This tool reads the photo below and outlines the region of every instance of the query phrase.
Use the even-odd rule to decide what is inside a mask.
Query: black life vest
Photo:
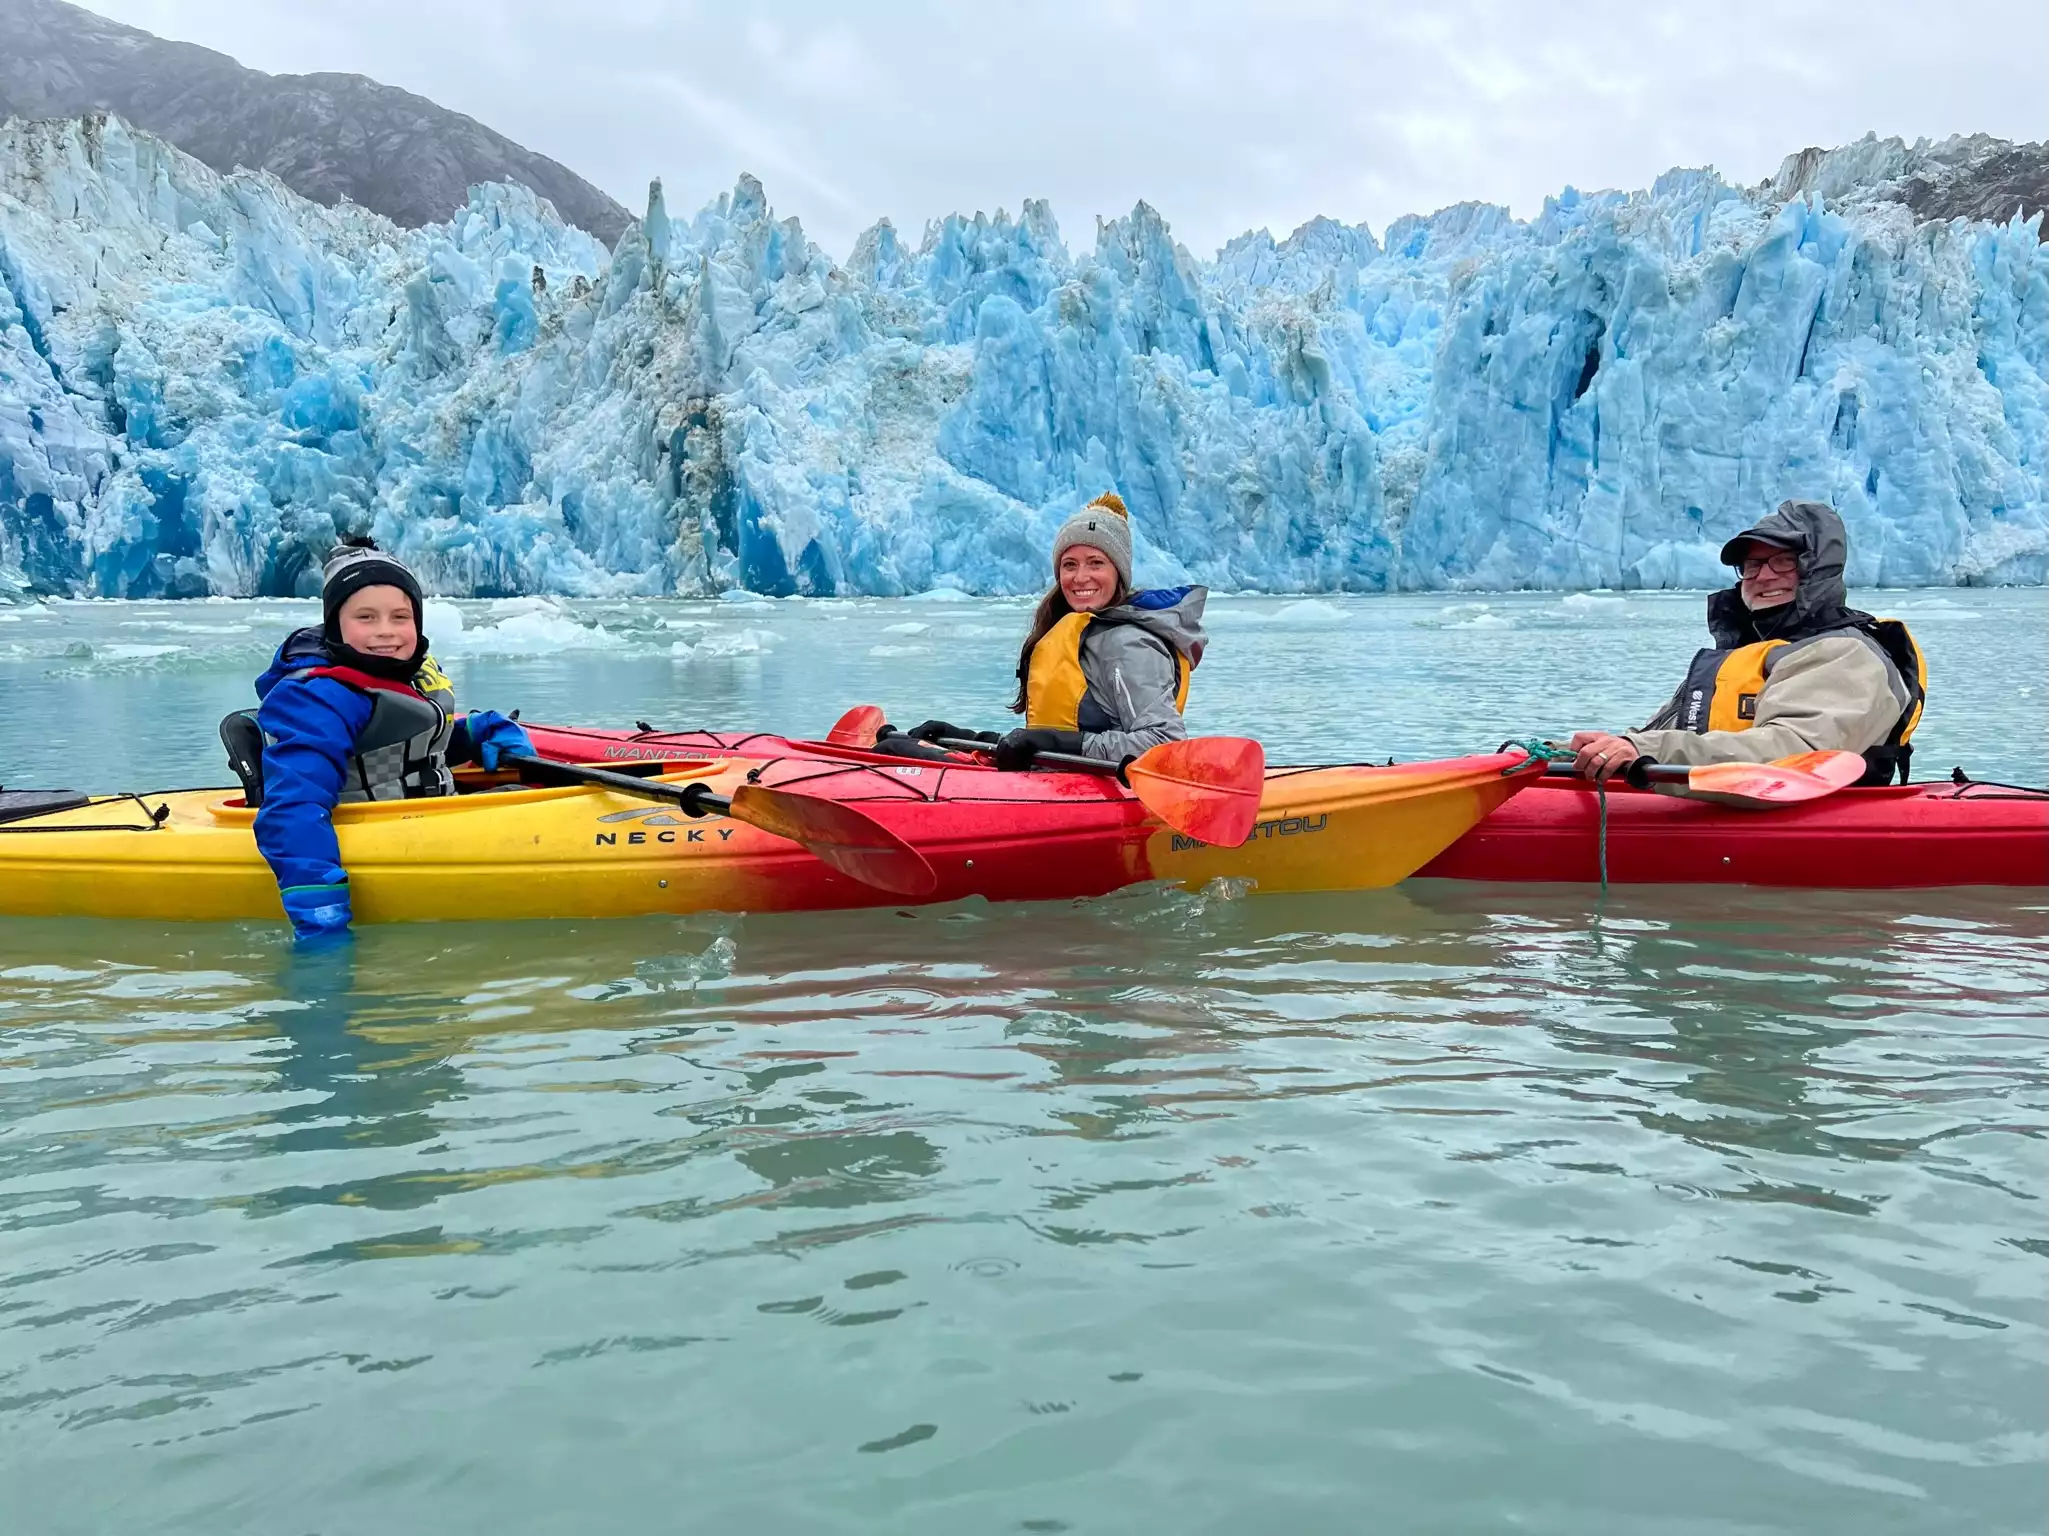
[[[1908,781],[1912,739],[1925,705],[1926,662],[1908,627],[1896,619],[1872,619],[1805,634],[1794,640],[1770,639],[1732,647],[1709,647],[1697,652],[1677,693],[1651,726],[1696,732],[1745,730],[1754,726],[1759,699],[1775,666],[1791,649],[1839,634],[1854,634],[1875,648],[1908,697],[1908,703],[1883,742],[1865,750],[1866,773],[1860,784],[1875,785]]]

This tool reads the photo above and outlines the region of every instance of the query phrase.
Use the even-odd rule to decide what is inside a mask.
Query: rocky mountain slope
[[[1778,174],[1760,188],[1761,194],[1781,201],[1813,191],[1834,202],[1869,208],[1885,203],[1901,203],[1920,221],[1931,222],[1962,218],[2003,224],[2017,213],[2024,220],[2049,208],[2049,143],[2012,143],[1982,133],[1908,145],[1899,139],[1869,134],[1854,143],[1831,150],[1810,147],[1786,158]],[[2049,221],[2044,221],[2039,233],[2049,240]]]
[[[57,0],[0,0],[0,119],[69,117],[109,110],[225,173],[239,166],[272,172],[299,194],[330,207],[345,197],[408,228],[447,219],[466,204],[470,185],[494,181],[523,185],[551,201],[565,219],[610,243],[629,223],[627,210],[573,172],[467,117],[405,91],[354,74],[268,75],[206,48],[156,37]]]

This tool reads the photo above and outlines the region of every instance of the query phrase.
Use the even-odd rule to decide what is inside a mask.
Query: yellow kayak
[[[1151,878],[1198,886],[1221,876],[1253,880],[1261,891],[1345,890],[1389,885],[1411,874],[1529,781],[1514,753],[1384,768],[1359,766],[1270,770],[1252,838],[1235,850],[1205,845],[1163,828],[1117,781],[1063,773],[1002,774],[985,768],[878,760],[863,752],[836,761],[805,754],[665,760],[660,784],[702,784],[724,796],[751,782],[852,805],[924,855],[938,879],[926,901],[1055,899],[1097,895]],[[359,922],[636,916],[710,910],[779,912],[905,903],[905,898],[837,872],[800,845],[724,815],[698,816],[621,789],[504,787],[445,798],[342,805],[333,819]],[[0,813],[0,914],[212,920],[283,919],[276,885],[253,840],[254,813],[236,788],[109,797],[35,814]]]

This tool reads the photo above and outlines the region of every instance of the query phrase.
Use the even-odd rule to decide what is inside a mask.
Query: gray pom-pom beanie
[[[1097,549],[1109,558],[1127,589],[1132,585],[1133,542],[1127,511],[1120,497],[1115,492],[1106,492],[1078,511],[1062,525],[1053,543],[1052,560],[1056,573],[1062,554],[1071,547],[1082,545]]]

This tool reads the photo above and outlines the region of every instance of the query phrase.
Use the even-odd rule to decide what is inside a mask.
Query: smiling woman
[[[996,766],[1003,771],[1028,770],[1042,753],[1085,757],[1125,765],[1155,746],[1185,738],[1184,710],[1192,674],[1207,641],[1200,621],[1208,590],[1198,586],[1132,592],[1133,539],[1125,503],[1115,492],[1105,492],[1066,520],[1056,535],[1052,551],[1054,583],[1038,604],[1017,661],[1018,690],[1010,708],[1026,716],[1026,726],[993,741]],[[927,720],[908,734],[914,742],[933,743],[975,735],[943,720]]]

